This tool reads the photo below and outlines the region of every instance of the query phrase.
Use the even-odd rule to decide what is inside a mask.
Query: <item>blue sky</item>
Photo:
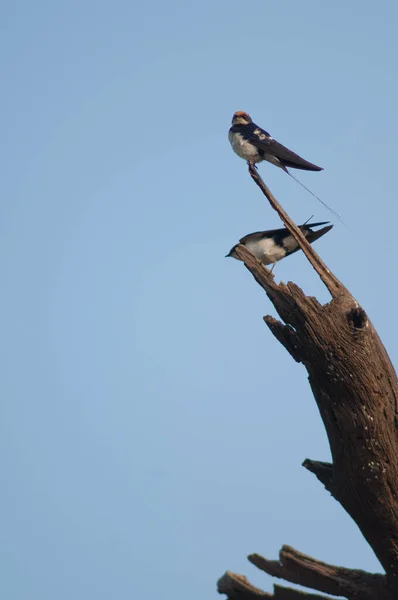
[[[367,310],[396,364],[398,351],[389,308],[396,295],[396,165],[398,130],[396,3],[350,2],[343,6],[311,0],[307,2],[187,2],[17,1],[3,5],[0,17],[2,202],[0,223],[1,315],[1,525],[0,596],[9,600],[152,598],[169,595],[176,600],[216,598],[215,581],[227,569],[247,574],[254,583],[270,591],[273,581],[246,562],[246,555],[254,551],[275,559],[283,542],[326,561],[372,570],[381,568],[355,525],[312,475],[299,466],[304,458],[329,460],[328,442],[302,366],[295,364],[262,323],[262,316],[275,311],[243,265],[223,256],[245,233],[279,226],[279,221],[228,144],[227,133],[234,110],[245,110],[279,141],[326,169],[321,173],[301,173],[301,180],[343,216],[352,233],[339,224],[316,245],[322,257]],[[265,163],[259,172],[296,222],[332,217],[319,203],[282,172]],[[277,265],[276,279],[292,280],[325,302],[329,297],[304,257],[298,254]]]

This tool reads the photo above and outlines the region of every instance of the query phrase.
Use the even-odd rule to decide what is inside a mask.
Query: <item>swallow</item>
[[[268,265],[272,264],[271,272],[277,262],[294,253],[300,249],[299,245],[290,233],[287,228],[282,228],[278,229],[270,230],[259,232],[255,232],[247,235],[242,238],[239,243],[247,247],[263,265]],[[329,225],[328,222],[318,222],[310,225],[304,224],[299,227],[309,243],[312,243],[332,229],[333,225]],[[239,244],[236,244],[226,256],[240,260],[236,253],[236,249]],[[311,229],[323,225],[328,225],[317,231]]]
[[[270,134],[255,124],[247,113],[242,111],[237,111],[233,116],[232,121],[232,125],[229,131],[229,140],[233,149],[236,154],[247,161],[249,165],[254,165],[265,160],[282,169],[288,173],[287,167],[310,171],[321,171],[323,168],[307,161],[272,138]]]
[[[255,124],[247,113],[243,111],[236,111],[233,116],[231,128],[229,130],[229,140],[233,149],[237,155],[246,160],[249,166],[255,167],[256,163],[267,161],[283,170],[302,187],[314,197],[345,225],[339,214],[335,211],[325,202],[315,194],[296,177],[289,171],[287,167],[303,170],[312,171],[322,171],[323,168],[307,161],[272,138],[270,134]]]

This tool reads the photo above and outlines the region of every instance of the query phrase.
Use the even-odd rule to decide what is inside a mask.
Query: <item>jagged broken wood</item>
[[[218,581],[218,590],[220,594],[226,594],[232,600],[260,600],[264,599],[285,600],[333,600],[329,597],[299,591],[294,589],[276,585],[274,587],[274,594],[267,593],[251,584],[245,576],[237,574],[227,571]]]
[[[257,554],[249,555],[248,559],[253,564],[270,575],[307,587],[313,588],[326,593],[349,598],[359,597],[363,600],[371,600],[374,596],[375,592],[384,594],[386,585],[385,576],[378,574],[371,574],[361,570],[356,570],[327,564],[302,553],[289,546],[283,546],[280,552],[278,561],[269,560]]]
[[[277,201],[254,168],[249,168],[250,175],[265,195],[301,248],[332,296],[332,301],[322,306],[316,298],[308,297],[294,282],[276,284],[273,275],[242,244],[237,247],[236,252],[272,302],[281,320],[268,316],[264,317],[267,326],[296,361],[303,364],[307,370],[311,387],[327,432],[333,460],[333,464],[307,459],[302,464],[318,478],[355,521],[385,570],[386,575],[374,575],[355,570],[358,575],[340,594],[350,599],[383,600],[398,600],[398,385],[395,370],[377,333],[366,313],[347,289],[328,268]],[[307,579],[300,562],[295,565],[296,580],[288,577],[281,557],[279,561],[271,561],[282,577],[297,582],[322,592],[333,594],[341,587],[341,578],[336,580],[334,586],[322,587],[316,578]],[[282,547],[281,556],[286,561],[286,547]],[[332,580],[336,573],[331,566],[330,576]],[[312,558],[312,564],[325,565]]]

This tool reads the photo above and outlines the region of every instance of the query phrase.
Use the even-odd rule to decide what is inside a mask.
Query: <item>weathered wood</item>
[[[309,297],[294,283],[276,283],[270,271],[257,260],[246,247],[239,245],[235,251],[256,280],[263,287],[282,321],[269,316],[263,317],[270,330],[296,361],[302,363],[308,372],[309,382],[323,420],[331,449],[333,464],[306,460],[303,465],[315,474],[355,521],[385,569],[386,576],[363,574],[363,580],[369,589],[368,596],[363,589],[360,596],[351,591],[347,598],[398,599],[398,383],[394,368],[380,339],[367,314],[347,289],[327,267],[274,197],[254,168],[249,168],[250,175],[266,196],[300,246],[332,296],[330,303],[322,305],[315,298]],[[371,585],[369,577],[378,579],[378,587]],[[334,592],[315,586],[318,591]]]
[[[322,596],[300,591],[294,589],[276,585],[274,587],[274,594],[267,593],[260,589],[253,586],[245,576],[237,574],[228,571],[217,581],[217,586],[219,594],[226,594],[229,598],[239,600],[265,600],[269,599],[280,600],[331,600],[331,598],[323,595]]]
[[[329,491],[332,483],[333,477],[333,464],[321,461],[314,461],[309,459],[305,459],[302,464],[304,467],[314,474],[315,474],[319,481],[324,484],[325,488]]]
[[[304,236],[298,227],[285,211],[273,195],[260,176],[256,168],[249,165],[249,174],[267,198],[271,206],[278,214],[284,224],[297,242],[312,265],[326,286],[333,297],[337,296],[341,292],[346,291],[344,286],[330,270]]]
[[[332,595],[343,596],[350,599],[372,600],[377,597],[382,598],[389,597],[389,593],[386,587],[386,580],[384,576],[379,574],[371,574],[364,571],[329,565],[300,552],[289,546],[283,546],[280,552],[278,561],[269,560],[257,554],[249,555],[249,561],[268,574],[303,586],[312,588]]]

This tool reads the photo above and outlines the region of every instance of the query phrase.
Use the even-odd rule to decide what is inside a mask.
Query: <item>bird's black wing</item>
[[[317,231],[312,231],[310,227],[310,229],[308,234],[306,237],[310,244],[311,243],[312,243],[321,237],[333,228],[333,225],[329,225]],[[318,225],[325,224],[323,223],[319,223]],[[310,226],[312,227],[316,224],[314,224]]]
[[[264,231],[254,232],[246,235],[238,241],[244,244],[249,238],[255,241],[259,241],[264,238],[271,238],[276,237],[281,239],[287,235],[290,235],[286,228],[282,228],[278,229]]]
[[[255,232],[247,235],[240,239],[240,243],[245,243],[249,237],[254,240],[260,240],[264,238],[271,238],[275,237],[279,240],[283,240],[287,236],[291,235],[286,227],[277,229]],[[325,225],[330,222],[319,222],[313,223],[310,226],[305,224],[299,226],[300,229],[305,231],[308,229],[310,233],[315,235],[320,232],[313,232],[311,228],[323,225]],[[322,231],[325,229],[329,230],[332,226],[328,228],[324,228]]]
[[[272,138],[269,133],[264,130],[253,123],[246,126],[245,137],[260,150],[277,158],[284,167],[289,167],[303,170],[318,171],[324,170],[323,168],[307,161]]]
[[[310,228],[317,226],[323,225],[329,222],[322,222],[320,223],[315,223],[310,226],[306,225],[300,226],[300,228],[305,236],[308,242],[311,244],[332,229],[334,225],[328,225],[317,231],[314,231]],[[283,245],[286,250],[286,256],[287,256],[296,252],[301,248],[294,239],[293,236],[287,236],[283,241]]]

